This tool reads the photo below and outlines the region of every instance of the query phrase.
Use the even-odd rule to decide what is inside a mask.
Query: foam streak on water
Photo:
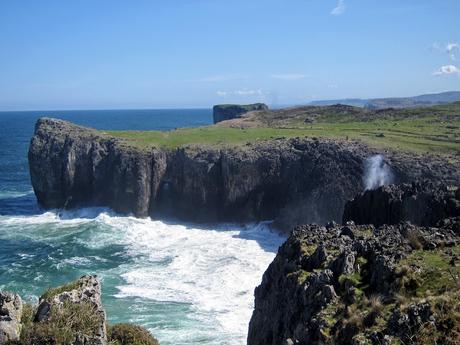
[[[0,289],[5,288],[20,292],[26,299],[34,300],[45,287],[65,282],[87,272],[96,273],[103,279],[104,302],[111,322],[138,322],[149,328],[163,344],[245,344],[248,324],[253,308],[253,290],[260,283],[263,273],[271,261],[284,238],[270,231],[265,223],[242,226],[229,225],[207,228],[194,225],[181,225],[146,219],[119,216],[108,210],[89,208],[71,212],[50,212],[28,216],[0,216]]]

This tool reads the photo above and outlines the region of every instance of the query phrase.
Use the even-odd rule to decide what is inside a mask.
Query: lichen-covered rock
[[[4,291],[0,291],[0,344],[6,344],[11,341],[19,340],[20,335],[21,331],[21,320],[23,308],[23,304],[21,299],[19,295]]]
[[[297,227],[279,250],[277,255],[264,274],[261,285],[255,289],[255,307],[249,326],[248,345],[301,344],[338,344],[342,345],[367,344],[460,344],[460,295],[458,283],[460,279],[460,236],[448,228],[433,228],[417,227],[408,223],[389,226],[356,225],[350,222],[343,226],[330,223],[326,226],[308,225]]]

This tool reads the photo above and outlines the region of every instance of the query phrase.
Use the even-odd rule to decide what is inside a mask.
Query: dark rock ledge
[[[132,213],[137,216],[164,215],[197,222],[274,220],[277,227],[286,231],[299,224],[314,223],[323,224],[330,220],[341,221],[345,202],[363,190],[362,179],[365,159],[378,152],[356,142],[309,138],[280,139],[232,147],[186,146],[175,149],[147,148],[138,148],[94,130],[56,119],[42,118],[37,123],[29,150],[29,161],[32,184],[39,203],[43,208],[54,208],[88,206],[108,206],[119,212]],[[391,152],[386,152],[385,156],[394,173],[395,182],[406,182],[421,178],[459,183],[460,179],[459,169],[442,158]]]

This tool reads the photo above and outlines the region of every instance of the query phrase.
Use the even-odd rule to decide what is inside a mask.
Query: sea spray
[[[372,190],[384,185],[392,184],[394,177],[390,167],[382,155],[378,154],[370,157],[366,159],[365,164],[365,169],[363,179],[365,190]]]

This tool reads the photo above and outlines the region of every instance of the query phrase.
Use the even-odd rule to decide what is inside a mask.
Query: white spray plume
[[[382,155],[375,155],[366,159],[365,164],[365,170],[363,179],[364,185],[366,190],[372,190],[377,188],[381,186],[391,184],[393,180],[393,174],[390,167],[387,163]]]

